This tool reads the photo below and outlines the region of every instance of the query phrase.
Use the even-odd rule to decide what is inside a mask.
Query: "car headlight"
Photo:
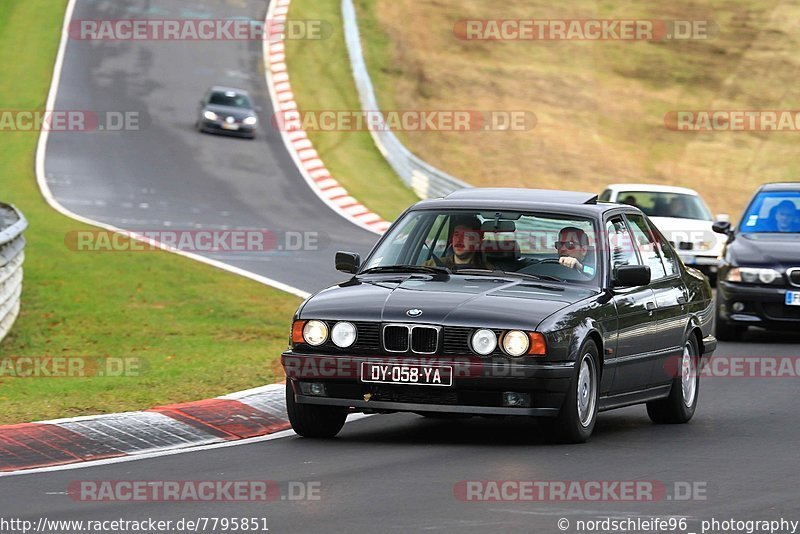
[[[211,111],[204,111],[203,115],[205,119],[210,120],[217,120],[218,116],[215,112]]]
[[[506,333],[503,337],[503,350],[509,355],[513,357],[521,356],[527,352],[530,346],[530,341],[528,335],[521,331],[513,330]]]
[[[303,338],[307,344],[314,346],[322,345],[328,339],[328,327],[324,322],[316,320],[312,320],[307,322],[303,328]]]
[[[473,351],[480,355],[485,356],[491,354],[497,346],[497,336],[492,330],[484,329],[478,329],[473,335],[471,339],[471,343]]]
[[[248,117],[243,120],[244,125],[249,125],[251,126],[257,124],[258,120],[257,117],[253,116],[252,117]]]
[[[336,346],[342,348],[350,347],[356,341],[357,331],[355,325],[349,322],[337,322],[333,327],[331,331],[331,339]]]
[[[732,267],[727,274],[725,280],[731,282],[736,282],[755,283],[759,282],[766,284],[781,283],[781,275],[777,270],[766,268]]]
[[[694,249],[700,251],[708,251],[712,249],[715,243],[703,241],[699,241],[694,243]]]

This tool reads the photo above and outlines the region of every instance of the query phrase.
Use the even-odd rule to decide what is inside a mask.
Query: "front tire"
[[[343,407],[306,404],[300,404],[295,402],[293,389],[289,380],[286,381],[286,404],[289,420],[294,431],[301,436],[311,438],[331,438],[338,434],[345,422],[347,415],[347,409]]]
[[[595,341],[589,340],[584,344],[579,352],[580,356],[576,363],[576,372],[572,379],[565,399],[558,416],[550,425],[554,432],[556,438],[562,443],[582,443],[588,440],[594,429],[598,411],[600,375],[599,370],[599,353]]]
[[[679,424],[688,422],[693,416],[697,406],[699,393],[699,351],[698,342],[692,334],[685,344],[678,376],[673,378],[671,390],[667,398],[646,403],[648,415],[653,422],[659,424]]]

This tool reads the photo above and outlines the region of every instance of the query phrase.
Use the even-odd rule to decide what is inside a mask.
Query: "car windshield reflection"
[[[431,210],[411,211],[394,227],[368,259],[363,270],[359,274],[382,272],[421,271],[489,276],[521,277],[541,281],[564,283],[583,283],[598,284],[596,233],[592,220],[576,216],[546,213],[508,212],[491,212],[460,210],[437,211]]]

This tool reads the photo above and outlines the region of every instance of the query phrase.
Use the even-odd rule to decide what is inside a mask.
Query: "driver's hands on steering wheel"
[[[571,269],[574,269],[582,271],[583,270],[583,266],[580,261],[576,258],[568,256],[561,256],[558,261],[561,265]]]

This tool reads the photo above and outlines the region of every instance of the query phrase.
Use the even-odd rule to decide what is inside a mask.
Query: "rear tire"
[[[587,340],[581,348],[576,365],[576,369],[566,396],[558,416],[553,420],[547,420],[546,424],[553,432],[555,438],[561,443],[582,443],[588,440],[592,433],[596,421],[598,410],[600,376],[599,367],[599,354],[595,341]]]
[[[293,388],[287,379],[286,386],[286,403],[289,420],[294,431],[301,436],[311,438],[331,438],[338,434],[345,422],[347,415],[347,409],[343,407],[306,404],[295,403]]]
[[[680,424],[688,422],[693,416],[697,406],[699,394],[699,368],[700,362],[698,342],[692,334],[684,345],[684,351],[681,360],[680,373],[673,379],[669,397],[647,403],[647,414],[653,422],[659,424]]]

